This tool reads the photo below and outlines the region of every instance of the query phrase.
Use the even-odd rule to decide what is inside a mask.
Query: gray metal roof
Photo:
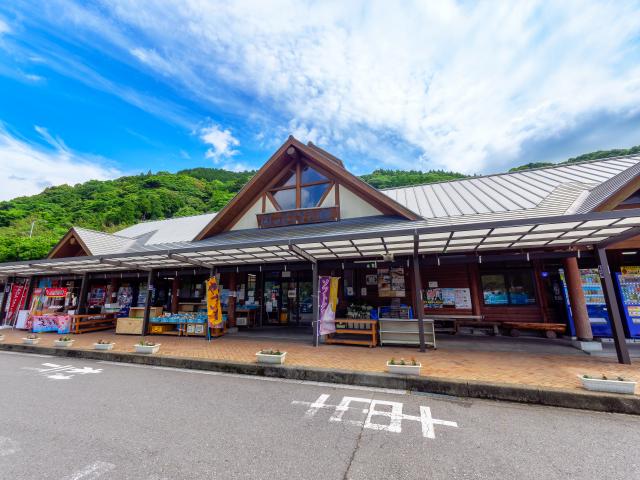
[[[74,227],[73,229],[80,239],[88,248],[91,255],[100,255],[118,253],[128,251],[133,247],[135,240],[111,234],[100,232],[79,227]]]
[[[534,217],[546,215],[558,215],[569,212],[571,208],[577,210],[576,202],[586,200],[588,193],[604,184],[611,182],[611,188],[615,188],[618,182],[612,182],[618,176],[636,175],[640,164],[640,156],[629,156],[602,160],[561,165],[510,173],[498,174],[444,182],[381,190],[385,194],[427,219],[445,219],[456,222],[477,222],[492,218],[496,220],[514,218],[513,212],[517,212],[518,217]],[[593,195],[599,198],[608,193],[610,188],[601,187],[599,193]]]
[[[171,242],[177,242],[190,241],[194,239],[216,215],[216,213],[208,213],[200,215],[181,217],[163,220],[143,222],[116,232],[116,235],[129,238],[137,238],[141,243],[148,244],[159,244]]]

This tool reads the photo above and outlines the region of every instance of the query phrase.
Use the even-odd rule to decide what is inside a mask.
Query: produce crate
[[[141,335],[143,327],[143,318],[137,318],[123,317],[117,319],[116,330],[116,334],[126,334]]]
[[[175,329],[175,325],[171,324],[155,324],[150,326],[150,333],[153,334],[161,334],[167,332],[173,331]]]

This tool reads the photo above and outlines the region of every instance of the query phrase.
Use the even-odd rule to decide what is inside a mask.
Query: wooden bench
[[[336,332],[326,336],[325,341],[326,344],[339,344],[362,345],[368,346],[371,348],[377,346],[377,320],[365,319],[336,319]],[[369,328],[340,328],[339,324],[350,324],[348,323],[361,325]],[[352,338],[352,335],[366,336],[368,339]],[[348,335],[348,338],[340,337],[336,337],[336,335],[341,335],[344,334]]]
[[[484,315],[459,315],[451,314],[453,315],[433,314],[425,314],[424,318],[433,320],[436,323],[449,323],[450,326],[441,327],[436,326],[435,329],[436,333],[449,333],[454,334],[458,333],[458,326],[464,323],[473,322],[473,325],[480,326],[477,322],[480,322],[484,320]],[[495,327],[493,332],[497,332],[497,327]],[[492,321],[487,323],[493,323]]]
[[[94,331],[107,330],[115,327],[116,313],[105,313],[103,314],[94,314],[72,315],[72,319],[71,332],[78,334]]]
[[[550,339],[557,338],[557,333],[564,333],[566,330],[566,325],[557,323],[541,323],[513,322],[502,322],[503,327],[510,329],[510,335],[517,338],[520,334],[520,330],[532,330],[545,332],[546,337]]]

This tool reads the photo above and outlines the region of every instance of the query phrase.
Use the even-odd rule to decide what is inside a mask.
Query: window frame
[[[281,185],[283,186],[269,188],[266,193],[270,200],[278,211],[295,210],[306,208],[319,208],[319,206],[327,196],[331,189],[335,184],[335,182],[329,178],[322,180],[304,183],[301,182],[302,166],[302,162],[297,162],[295,168],[294,172],[296,180],[294,185]],[[327,187],[320,199],[315,206],[309,207],[302,207],[302,188],[316,186],[318,185],[326,185]],[[275,194],[280,191],[287,190],[295,190],[295,209],[283,209],[276,199]],[[326,177],[324,173],[319,171],[314,167],[305,163],[304,166],[305,166],[314,170],[318,173]],[[291,177],[285,177],[288,179]]]
[[[539,303],[534,271],[532,269],[520,268],[514,269],[504,268],[492,270],[481,271],[479,275],[479,280],[483,306],[490,308],[521,307],[537,307]],[[501,304],[491,304],[486,302],[484,285],[482,280],[483,276],[489,276],[491,275],[501,275],[503,278],[507,300],[507,303]],[[512,293],[509,288],[513,284],[512,279],[512,275],[526,274],[530,280],[531,290],[531,297],[527,297],[533,299],[533,302],[522,304],[524,303],[513,303],[512,298]]]

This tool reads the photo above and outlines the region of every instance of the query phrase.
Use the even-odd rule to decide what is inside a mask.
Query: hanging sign
[[[206,281],[207,289],[207,307],[209,328],[223,328],[222,311],[220,299],[220,292],[218,283],[215,276]]]
[[[67,296],[68,290],[67,288],[53,288],[49,287],[51,288],[45,288],[44,290],[45,292],[45,296],[51,298],[64,298]]]

